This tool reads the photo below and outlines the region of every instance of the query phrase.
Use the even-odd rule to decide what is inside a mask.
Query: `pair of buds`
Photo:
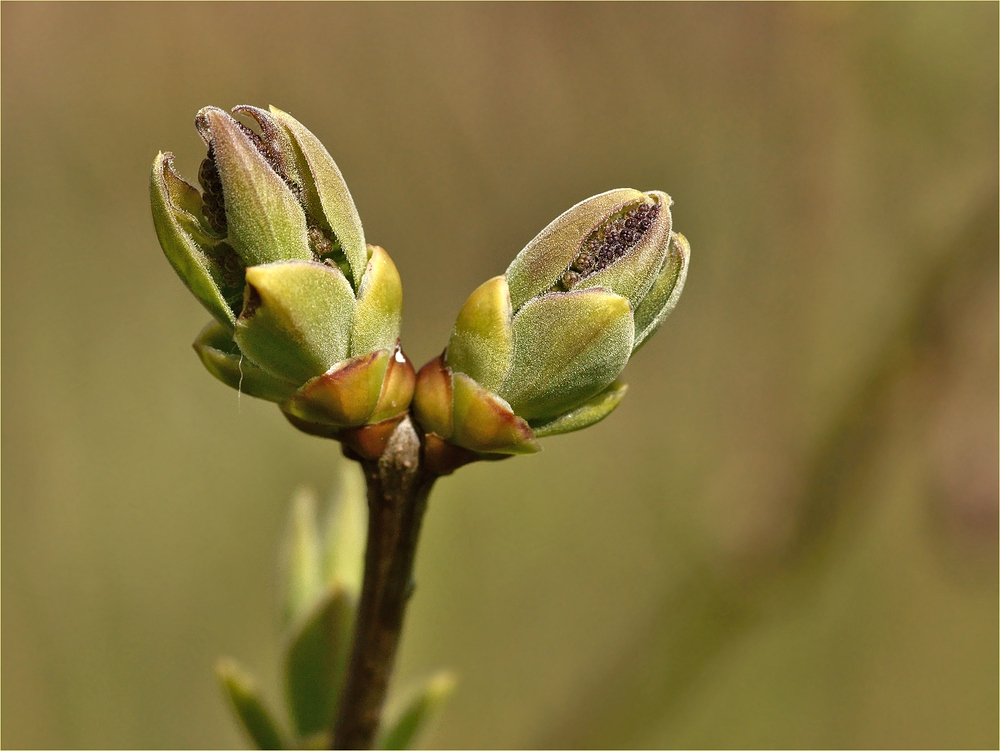
[[[232,111],[255,121],[257,131],[214,106],[199,111],[194,124],[209,150],[199,172],[200,192],[175,174],[170,153],[159,153],[152,168],[151,199],[154,222],[163,251],[185,284],[214,317],[193,345],[208,370],[228,386],[276,403],[295,426],[309,433],[340,440],[365,459],[380,456],[394,427],[410,410],[425,432],[426,451],[442,467],[470,460],[539,451],[537,438],[581,429],[602,419],[620,403],[627,387],[617,379],[629,359],[674,308],[684,285],[690,253],[686,239],[671,228],[670,197],[660,191],[613,190],[585,200],[559,216],[519,253],[505,272],[475,289],[460,311],[445,352],[416,373],[399,346],[403,288],[395,266],[383,248],[366,244],[360,218],[338,167],[318,139],[287,113],[240,105]]]

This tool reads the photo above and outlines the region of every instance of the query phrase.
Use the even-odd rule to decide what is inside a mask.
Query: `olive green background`
[[[204,373],[189,345],[207,318],[161,256],[150,221],[146,181],[157,150],[174,150],[180,172],[193,180],[204,150],[192,122],[201,105],[274,104],[290,112],[322,139],[346,175],[370,241],[387,248],[405,281],[404,348],[418,365],[441,352],[461,301],[559,213],[585,197],[615,187],[667,190],[675,199],[674,220],[694,248],[687,287],[676,311],[625,371],[630,395],[602,425],[545,441],[543,454],[465,468],[438,483],[426,520],[396,690],[439,668],[453,668],[460,686],[424,742],[430,747],[997,747],[998,737],[998,136],[998,6],[994,4],[554,4],[4,4],[2,9],[3,218],[2,737],[4,747],[234,747],[244,743],[212,678],[213,660],[230,654],[254,670],[276,706],[280,700],[277,553],[292,491],[302,482],[327,492],[345,466],[335,444],[296,433],[272,405],[237,395]]]

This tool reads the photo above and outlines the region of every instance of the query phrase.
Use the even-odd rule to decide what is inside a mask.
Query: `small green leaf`
[[[217,677],[224,691],[229,699],[244,730],[258,749],[286,749],[292,747],[284,738],[279,726],[265,706],[254,680],[231,659],[223,659],[218,661],[215,668]]]
[[[402,285],[398,271],[387,253],[381,247],[371,246],[372,254],[359,287],[350,348],[350,356],[358,356],[382,349],[393,347],[399,336],[402,313]]]
[[[321,209],[319,216],[325,219],[340,245],[351,267],[353,289],[359,289],[367,261],[367,253],[361,221],[354,203],[340,170],[319,139],[290,115],[272,106],[270,110],[272,116],[284,126],[296,148],[294,154],[298,171],[304,182],[303,188],[310,210]]]
[[[624,368],[631,352],[634,328],[631,310],[625,298],[599,288],[575,292],[549,294],[527,302],[516,315],[513,322],[515,349],[513,367],[499,392],[517,415],[531,421],[552,418],[576,407],[608,386]]]
[[[326,522],[323,567],[325,583],[329,587],[339,586],[356,601],[359,597],[363,577],[367,527],[367,509],[366,488],[362,472],[355,463],[342,462],[340,487],[331,505]]]
[[[347,280],[338,269],[314,262],[291,261],[272,263],[248,268],[246,272],[247,294],[243,310],[236,323],[235,340],[245,355],[266,370],[282,378],[300,384],[326,372],[337,363],[346,359],[355,304],[353,293]]]
[[[464,373],[488,390],[496,391],[509,371],[513,354],[513,334],[511,328],[512,311],[508,285],[504,276],[497,276],[481,285],[467,299],[457,317],[446,351],[446,363],[455,372]]]
[[[399,750],[409,748],[419,732],[425,728],[454,690],[456,679],[450,672],[441,672],[436,675],[421,689],[415,693],[398,716],[389,724],[389,728],[379,741],[378,748],[387,750]]]
[[[322,558],[317,521],[317,501],[314,492],[306,487],[300,487],[296,491],[292,504],[292,510],[284,543],[285,619],[286,624],[296,623],[315,607],[324,592],[321,563]]]
[[[352,598],[342,589],[332,589],[318,603],[315,609],[300,620],[289,643],[286,655],[286,694],[291,715],[299,736],[309,736],[330,728],[336,716],[350,655],[354,614]]]
[[[297,386],[265,371],[243,355],[232,338],[232,332],[216,321],[211,321],[200,333],[193,346],[206,369],[219,380],[230,387],[250,396],[280,403],[284,401],[297,390]]]
[[[218,108],[206,107],[197,114],[196,123],[202,135],[211,145],[223,188],[229,242],[248,267],[281,260],[309,260],[312,256],[307,239],[305,214],[292,192],[232,117]]]
[[[636,334],[633,353],[639,349],[658,328],[675,307],[684,288],[690,256],[690,247],[685,237],[678,233],[673,233],[669,251],[661,269],[652,287],[634,312]]]
[[[580,406],[564,414],[552,421],[532,428],[537,438],[571,432],[591,426],[608,416],[617,406],[623,398],[628,388],[626,384],[616,380],[606,389]]]
[[[173,154],[160,152],[154,161],[150,184],[150,200],[155,229],[165,256],[187,287],[212,315],[217,320],[231,329],[236,319],[221,291],[218,279],[222,274],[205,252],[207,246],[199,241],[208,239],[199,221],[202,200],[196,189],[180,178],[173,170]]]

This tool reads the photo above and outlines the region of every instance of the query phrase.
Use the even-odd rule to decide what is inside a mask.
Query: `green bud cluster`
[[[686,238],[673,230],[669,195],[621,188],[588,198],[557,217],[520,252],[503,275],[490,279],[473,292],[460,311],[444,353],[416,373],[399,346],[403,286],[395,266],[383,248],[366,244],[359,216],[339,169],[316,136],[282,110],[239,106],[232,110],[256,128],[217,108],[205,107],[194,122],[208,150],[199,170],[200,192],[175,174],[172,153],[159,153],[152,168],[151,199],[154,221],[163,252],[188,288],[214,317],[193,344],[205,367],[224,383],[249,395],[277,403],[290,422],[307,433],[341,440],[363,458],[379,457],[396,425],[411,410],[424,431],[430,460],[441,472],[469,460],[538,451],[537,438],[585,428],[609,414],[623,398],[627,387],[617,379],[629,359],[673,310],[684,286],[690,253]]]
[[[665,193],[620,189],[589,198],[558,217],[524,248],[502,275],[489,280],[471,294],[457,317],[446,352],[419,371],[413,410],[426,431],[437,440],[479,454],[531,453],[538,450],[537,438],[582,429],[606,417],[622,400],[627,387],[616,379],[633,353],[643,344],[675,306],[686,278],[690,249],[684,236],[672,231],[671,200]]]
[[[205,367],[224,383],[249,395],[278,403],[290,421],[304,431],[347,441],[362,455],[378,455],[392,427],[405,415],[413,393],[414,370],[399,346],[402,300],[402,284],[393,262],[382,248],[366,244],[360,219],[340,170],[317,138],[287,113],[240,105],[232,111],[255,122],[259,132],[216,107],[200,110],[194,123],[209,152],[198,170],[202,193],[176,175],[171,153],[159,153],[153,165],[150,191],[154,222],[163,251],[185,284],[214,317],[193,344]]]

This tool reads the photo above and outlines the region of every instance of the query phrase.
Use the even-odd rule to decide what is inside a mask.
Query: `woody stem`
[[[369,749],[373,745],[401,633],[406,604],[413,590],[412,574],[420,528],[430,491],[438,475],[429,471],[422,462],[421,438],[407,415],[395,429],[381,458],[361,461],[367,485],[369,518],[364,577],[351,658],[333,739],[333,749]]]

